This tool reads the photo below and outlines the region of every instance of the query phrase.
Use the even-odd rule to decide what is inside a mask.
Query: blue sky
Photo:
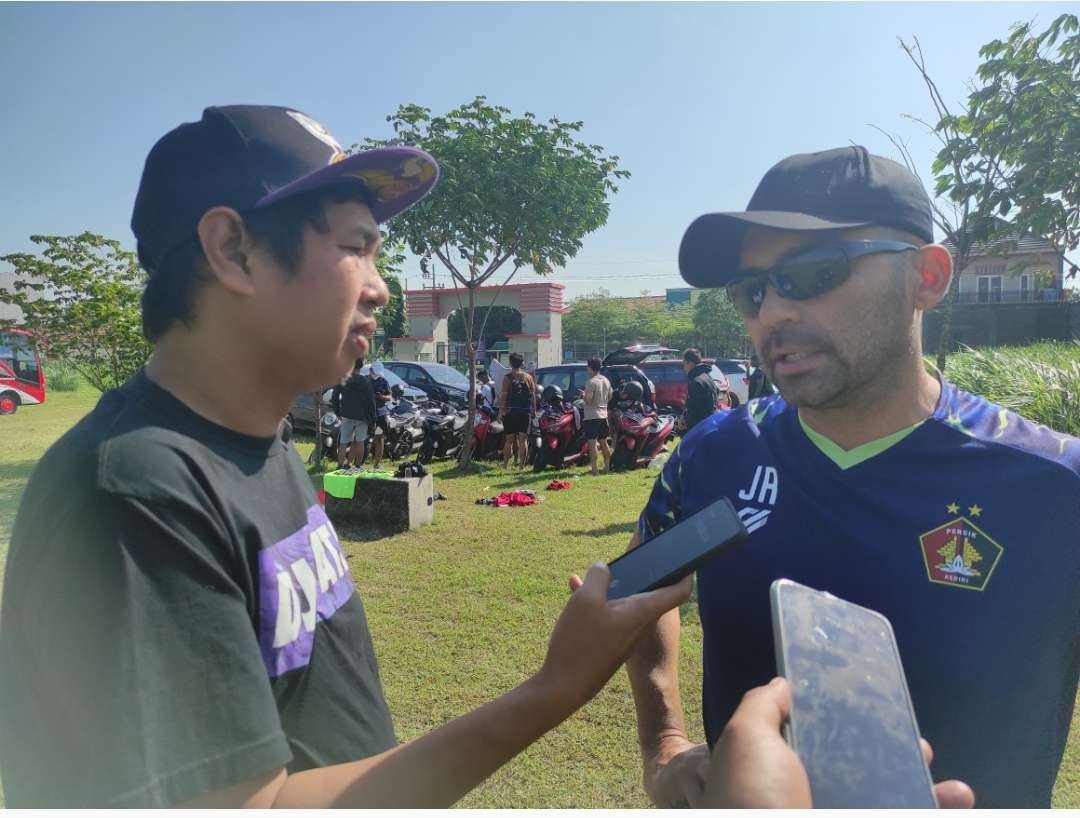
[[[390,135],[385,117],[404,102],[417,102],[441,113],[480,94],[515,111],[585,121],[584,137],[619,155],[632,176],[614,197],[608,225],[587,237],[580,255],[556,275],[571,297],[602,287],[626,296],[680,285],[675,258],[683,230],[698,213],[744,208],[763,172],[785,155],[857,143],[889,156],[895,152],[871,122],[907,138],[923,173],[927,175],[936,143],[902,114],[931,115],[922,81],[897,45],[897,36],[919,35],[933,76],[948,100],[961,100],[978,64],[978,47],[1006,34],[1011,23],[1034,18],[1042,25],[1075,6],[1053,3],[469,4],[79,4],[0,4],[0,99],[5,115],[0,141],[0,253],[32,249],[29,235],[98,231],[133,247],[129,214],[146,153],[158,137],[181,122],[195,120],[209,104],[261,103],[293,106],[319,119],[343,144]],[[409,267],[408,285],[419,284],[419,269]]]

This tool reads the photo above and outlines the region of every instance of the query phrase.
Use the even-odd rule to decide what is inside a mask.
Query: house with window
[[[1064,285],[1064,255],[1053,248],[1047,240],[1031,234],[1017,235],[991,246],[977,246],[959,276],[957,299],[953,308],[950,335],[952,348],[1020,345],[1039,340],[1063,340],[1080,337],[1080,303]],[[923,349],[937,350],[941,337],[945,301],[923,317]],[[946,240],[943,245],[955,255],[955,248]]]
[[[1048,240],[1028,234],[1021,236],[1014,236],[992,246],[976,246],[960,276],[957,304],[981,304],[1051,302],[1064,300],[1066,296],[1063,284],[1064,255],[1053,248]],[[955,246],[945,240],[944,245],[955,256]]]

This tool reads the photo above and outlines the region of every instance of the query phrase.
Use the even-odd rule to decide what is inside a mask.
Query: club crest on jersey
[[[1003,547],[966,517],[958,517],[920,536],[921,548],[929,582],[980,591],[986,587],[1004,551]]]

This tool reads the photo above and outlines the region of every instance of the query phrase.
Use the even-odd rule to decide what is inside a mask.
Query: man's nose
[[[390,294],[386,283],[376,269],[373,268],[373,272],[375,281],[371,289],[371,296],[369,300],[372,305],[376,307],[382,307],[387,305],[389,300]]]
[[[773,327],[798,320],[799,315],[799,306],[795,300],[785,298],[779,295],[771,285],[766,285],[763,295],[763,299],[759,308],[758,321],[767,327]]]

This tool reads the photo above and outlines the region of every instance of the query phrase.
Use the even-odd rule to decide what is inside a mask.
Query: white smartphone
[[[785,734],[808,772],[814,808],[937,808],[931,777],[921,751],[920,734],[891,624],[882,614],[786,579],[773,582],[770,594],[778,672],[789,680],[792,692],[792,710]]]

